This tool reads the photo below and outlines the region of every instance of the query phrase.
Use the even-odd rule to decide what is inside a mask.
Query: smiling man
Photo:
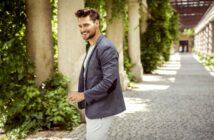
[[[125,110],[125,105],[120,83],[119,73],[118,66],[118,55],[117,51],[112,42],[100,33],[99,24],[100,17],[96,10],[90,9],[79,9],[75,14],[78,20],[79,29],[83,39],[87,41],[90,45],[84,61],[82,67],[80,74],[79,81],[78,91],[72,91],[69,95],[69,99],[74,102],[77,102],[80,109],[85,109],[86,119],[86,140],[106,140],[108,131],[112,121],[114,115],[121,113]]]

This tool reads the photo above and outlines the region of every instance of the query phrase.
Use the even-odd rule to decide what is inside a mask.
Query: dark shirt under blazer
[[[87,117],[91,119],[101,118],[111,116],[120,113],[125,110],[125,105],[123,96],[121,88],[119,75],[118,64],[118,55],[117,51],[112,42],[105,37],[106,36],[101,35],[97,41],[95,47],[88,60],[86,66],[85,71],[83,65],[80,73],[78,91],[80,92],[84,92],[85,100],[78,103],[78,107],[81,109],[85,108],[85,112]],[[85,79],[84,76],[84,70],[85,72]]]

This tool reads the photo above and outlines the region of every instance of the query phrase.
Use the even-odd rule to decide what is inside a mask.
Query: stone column
[[[206,54],[209,54],[209,25],[206,25],[205,30],[205,42],[206,50]]]
[[[73,1],[75,0],[59,0],[58,5],[58,55],[59,53],[58,59],[59,71],[70,78],[70,90],[77,90],[78,84],[78,80],[79,74],[83,59],[85,55],[85,46],[82,38],[79,31],[78,26],[78,21],[74,13],[79,9],[84,7],[84,3],[83,0]]]
[[[107,12],[107,23],[108,21],[107,28],[107,36],[114,44],[117,49],[117,50],[119,54],[119,70],[121,85],[123,90],[126,90],[128,86],[128,81],[129,83],[128,77],[124,69],[124,63],[123,58],[124,60],[123,51],[123,39],[124,35],[123,26],[123,21],[122,14],[120,17],[116,18],[112,18],[112,0],[108,0],[107,2],[106,0]]]
[[[142,34],[146,31],[147,27],[148,12],[148,8],[146,0],[142,0],[141,3],[140,7],[141,5],[140,10],[141,8],[140,13],[140,22],[141,20],[140,25],[140,33]]]
[[[202,39],[203,37],[202,42],[202,50],[203,54],[206,54],[206,42],[205,44],[206,40],[205,42],[206,38],[206,32],[205,27],[202,32]]]
[[[194,42],[194,47],[196,52],[198,52],[200,48],[200,32],[196,34],[195,33]]]
[[[143,68],[141,62],[141,56],[140,41],[140,37],[139,20],[140,17],[139,12],[139,4],[138,0],[129,0],[128,2],[128,6],[129,24],[128,42],[129,48],[129,56],[131,60],[131,63],[134,64],[133,69],[132,67],[131,71],[138,82],[143,81],[142,74],[143,76]]]
[[[204,30],[201,30],[200,33],[200,52],[204,53],[203,50],[204,45],[204,41],[202,40],[204,40],[203,35],[204,37]]]
[[[61,72],[68,77],[69,77],[70,81],[69,88],[70,92],[72,90],[77,91],[79,75],[83,59],[84,59],[85,53],[86,48],[85,47],[84,41],[83,41],[78,28],[78,21],[74,13],[79,9],[84,7],[84,3],[83,0],[59,0],[58,3],[58,56],[58,63],[59,71]],[[85,117],[84,110],[79,110],[82,122],[85,122]]]
[[[212,21],[211,24],[211,42],[212,48],[211,52],[214,53],[214,21]]]
[[[27,0],[26,3],[27,23],[27,45],[29,54],[34,63],[35,67],[35,72],[36,78],[35,78],[37,86],[39,86],[50,77],[52,76],[53,70],[53,50],[52,39],[51,18],[51,8],[50,1],[48,0]]]
[[[208,25],[208,54],[211,54],[212,52],[212,26],[210,22]]]

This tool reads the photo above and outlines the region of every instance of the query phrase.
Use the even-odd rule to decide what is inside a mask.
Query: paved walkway
[[[125,112],[117,116],[114,120],[109,133],[109,140],[214,140],[214,77],[210,75],[200,63],[190,54],[176,54],[172,56],[171,61],[170,61],[151,75],[144,75],[144,83],[133,85],[135,87],[131,90],[124,92],[127,109]],[[83,140],[85,132],[85,125],[82,125],[67,136],[73,140]]]
[[[125,112],[116,116],[112,124],[109,134],[109,140],[214,140],[214,77],[210,75],[208,71],[190,54],[176,54],[172,56],[170,61],[150,75],[144,75],[144,82],[142,83],[133,85],[133,89],[124,92],[127,109]],[[85,134],[85,125],[83,124],[63,138],[36,138],[36,140],[84,140]]]

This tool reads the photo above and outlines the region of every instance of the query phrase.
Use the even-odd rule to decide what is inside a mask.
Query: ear
[[[99,20],[96,20],[95,23],[96,26],[99,27]]]

